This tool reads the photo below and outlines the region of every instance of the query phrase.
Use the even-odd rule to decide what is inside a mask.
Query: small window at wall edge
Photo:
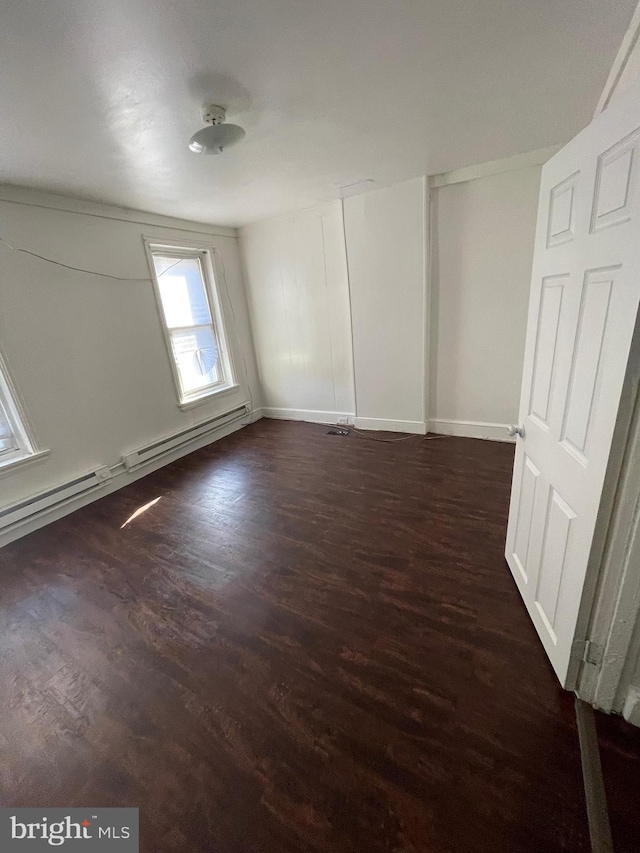
[[[213,252],[209,249],[192,245],[168,244],[144,239],[152,275],[160,319],[177,392],[179,406],[189,408],[220,394],[237,388],[225,328]]]
[[[0,476],[7,473],[15,466],[47,455],[49,451],[42,451],[38,452],[28,429],[24,415],[19,405],[16,394],[10,381],[7,368],[0,353]]]

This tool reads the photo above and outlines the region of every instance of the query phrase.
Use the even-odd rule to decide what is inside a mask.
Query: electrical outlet
[[[350,422],[348,416],[341,416],[343,417],[338,417],[337,422],[338,425],[346,425]]]

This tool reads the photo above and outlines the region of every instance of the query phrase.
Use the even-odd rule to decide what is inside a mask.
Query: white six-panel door
[[[506,549],[506,559],[555,671],[563,686],[572,687],[575,670],[572,654],[586,573],[640,297],[640,102],[625,101],[605,111],[543,167],[532,278],[519,421],[524,433],[517,441]]]

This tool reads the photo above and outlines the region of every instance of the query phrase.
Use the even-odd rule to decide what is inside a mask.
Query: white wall
[[[322,420],[355,412],[355,423],[363,427],[424,432],[427,417],[432,430],[493,438],[506,438],[505,424],[517,420],[540,175],[538,165],[433,189],[433,253],[431,311],[426,294],[425,270],[428,215],[424,177],[344,199],[342,213],[338,203],[248,226],[240,234],[250,293],[253,324],[267,415]]]
[[[70,265],[103,271],[119,276],[146,277],[150,275],[141,235],[160,239],[198,241],[217,248],[224,265],[223,304],[240,390],[183,413],[179,407],[151,282],[120,282],[67,270],[0,246],[0,344],[40,446],[52,449],[49,458],[1,479],[1,507],[100,467],[117,463],[123,453],[188,427],[247,400],[247,379],[256,403],[261,405],[236,236],[233,231],[188,223],[11,188],[0,188],[0,235],[13,245],[25,248]]]
[[[351,299],[357,424],[366,428],[394,429],[416,432],[425,432],[425,332],[427,317],[425,254],[426,250],[426,183],[424,177],[344,199],[344,218]]]
[[[430,369],[430,426],[433,431],[482,437],[505,438],[504,424],[517,422],[541,167],[530,167],[432,189],[432,311]]]
[[[269,416],[335,421],[340,416],[351,416],[362,427],[424,432],[425,378],[425,182],[422,178],[343,200],[292,215],[253,224],[241,229],[241,243],[251,304],[252,321],[264,398],[264,413]]]
[[[251,304],[251,312],[264,399],[265,415],[334,422],[339,415],[354,415],[354,398],[349,295],[341,203],[335,202],[302,212],[249,225],[241,230],[241,242]]]

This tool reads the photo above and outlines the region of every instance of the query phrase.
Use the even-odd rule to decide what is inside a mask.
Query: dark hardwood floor
[[[559,688],[502,557],[513,458],[510,445],[456,438],[380,443],[357,436],[331,437],[322,426],[263,420],[181,460],[0,551],[0,789],[3,806],[139,806],[144,853],[329,853],[432,853],[589,851],[572,696]],[[599,722],[617,851],[640,850],[640,732],[603,715]],[[137,509],[159,498],[157,502],[123,526]]]

